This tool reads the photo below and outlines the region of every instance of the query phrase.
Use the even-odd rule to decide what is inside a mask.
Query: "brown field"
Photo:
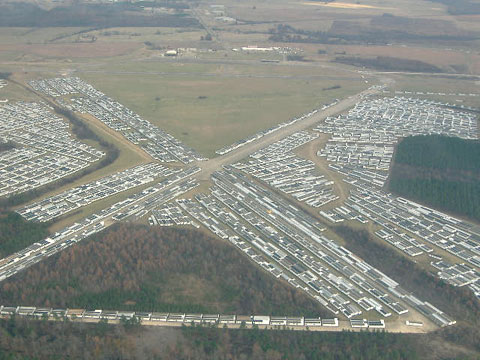
[[[345,9],[388,9],[390,10],[392,8],[383,8],[375,6],[367,5],[360,4],[335,2],[331,3],[315,2],[305,2],[301,5],[320,6]]]
[[[8,80],[8,84],[4,87],[0,89],[0,100],[8,99],[10,103],[11,102],[20,101],[36,101],[40,100],[34,95],[18,85],[9,81]]]
[[[96,43],[83,43],[61,44],[4,44],[0,45],[0,52],[10,52],[30,54],[51,58],[83,58],[110,57],[124,55],[132,52],[140,47],[140,45],[132,42],[119,42],[114,44]]]

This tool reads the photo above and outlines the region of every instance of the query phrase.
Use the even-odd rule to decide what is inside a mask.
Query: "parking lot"
[[[146,184],[162,177],[166,177],[181,170],[171,169],[159,164],[149,163],[150,164],[141,165],[110,175],[104,177],[96,181],[85,184],[65,191],[59,194],[28,205],[16,211],[27,220],[45,222],[97,201],[138,186]]]
[[[19,102],[0,106],[0,142],[14,142],[18,147],[0,153],[0,196],[7,196],[28,191],[70,175],[89,166],[103,157],[105,153],[77,140],[69,133],[69,124],[59,117],[45,103],[34,103]]]
[[[313,161],[303,159],[295,155],[292,151],[297,148],[317,138],[317,134],[304,131],[293,134],[275,143],[252,154],[248,162],[234,164],[233,167],[237,169],[245,172],[286,194],[288,194],[296,199],[313,207],[320,207],[339,198],[333,192],[333,181],[327,179],[316,170]]]
[[[447,263],[434,249],[445,250],[459,259],[458,266],[470,269],[459,273],[448,266],[441,266],[439,276],[455,286],[469,286],[476,296],[480,298],[480,227],[471,224],[430,208],[385,192],[382,188],[387,178],[395,144],[403,137],[414,135],[439,134],[469,139],[478,139],[478,122],[474,113],[452,109],[448,105],[428,100],[396,97],[392,98],[368,99],[358,104],[346,114],[326,120],[325,124],[318,125],[314,130],[332,135],[324,148],[319,150],[317,155],[326,158],[330,168],[345,176],[343,180],[354,187],[344,205],[333,210],[320,212],[323,217],[334,223],[349,220],[357,220],[363,223],[369,220],[382,228],[374,233],[381,239],[412,257],[421,256],[429,256],[433,267]]]
[[[18,252],[0,260],[0,281],[10,277],[40,261],[49,257],[100,231],[118,221],[132,221],[144,216],[151,210],[168,202],[198,186],[197,182],[190,177],[195,174],[201,169],[192,167],[174,173],[155,184],[126,198],[85,218],[78,222],[66,227],[43,240],[35,243]]]
[[[110,98],[79,78],[74,77],[37,80],[30,81],[32,88],[55,98],[59,104],[69,109],[94,116],[112,129],[119,132],[132,143],[140,146],[155,159],[164,162],[173,162],[177,161],[187,164],[197,160],[205,160],[205,158],[169,134],[152,124],[118,102]],[[70,97],[70,101],[61,97],[66,95]]]
[[[231,242],[255,262],[276,277],[281,278],[307,293],[335,314],[341,313],[348,318],[354,318],[365,312],[374,311],[384,318],[395,314],[407,317],[409,312],[407,306],[412,307],[440,326],[445,326],[454,323],[445,313],[405,290],[400,285],[347,250],[322,234],[324,229],[320,223],[301,210],[293,206],[261,185],[253,182],[232,167],[227,167],[224,171],[213,174],[214,185],[210,195],[200,194],[193,199],[177,200],[181,207],[201,224],[218,236]]]
[[[387,179],[394,146],[402,136],[427,133],[438,133],[475,139],[478,130],[475,117],[470,112],[461,112],[431,101],[402,98],[373,99],[367,97],[347,113],[327,120],[312,130],[292,131],[283,138],[276,136],[262,147],[255,146],[246,160],[225,166],[210,177],[214,185],[207,191],[185,199],[185,195],[200,184],[195,180],[204,169],[196,166],[173,170],[165,165],[150,163],[122,171],[42,200],[18,210],[25,218],[38,221],[47,221],[104,198],[150,182],[154,184],[57,232],[48,238],[0,261],[0,281],[118,221],[134,221],[147,216],[151,225],[171,226],[202,225],[216,235],[232,244],[266,271],[305,292],[336,315],[352,319],[351,327],[368,328],[371,323],[358,317],[370,314],[383,318],[394,316],[416,324],[420,314],[441,327],[456,323],[446,313],[408,291],[395,281],[325,235],[326,226],[290,201],[284,194],[319,210],[321,217],[333,223],[354,220],[364,223],[373,222],[380,227],[375,233],[379,238],[411,256],[430,256],[439,277],[457,286],[469,286],[478,295],[479,284],[478,259],[480,232],[478,228],[462,221],[384,192],[381,188]],[[31,82],[35,89],[56,98],[59,104],[94,116],[161,161],[189,163],[203,158],[148,122],[78,78],[59,78]],[[332,134],[325,147],[317,155],[326,157],[330,168],[340,173],[353,188],[347,200],[342,206],[329,210],[321,209],[326,204],[336,199],[331,182],[321,174],[312,162],[295,155],[294,150],[318,137],[318,132]],[[8,109],[16,120],[5,123],[11,128],[1,131],[3,137],[18,125],[21,129],[32,125],[31,119],[48,121],[48,126],[39,127],[35,134],[46,135],[51,130],[49,148],[53,149],[70,140],[65,124],[60,118],[61,126],[50,119],[46,105],[38,105],[38,110],[32,111],[31,105],[19,103]],[[48,149],[39,145],[18,148],[3,160],[8,173],[13,168],[9,164],[21,164],[41,157]],[[65,155],[79,161],[96,161],[101,154],[83,144],[73,141],[74,146]],[[462,259],[466,263],[451,263],[434,253],[437,246]],[[272,127],[261,134],[261,142],[278,129]],[[314,115],[307,114],[293,120],[297,123]],[[287,320],[274,318],[272,323],[279,324]],[[192,314],[188,321],[200,319]],[[29,134],[28,138],[34,143],[35,136]],[[372,327],[382,325],[372,321]]]

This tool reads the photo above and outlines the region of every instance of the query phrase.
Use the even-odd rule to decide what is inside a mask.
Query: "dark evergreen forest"
[[[436,135],[408,137],[402,140],[397,146],[388,187],[390,191],[396,194],[444,211],[467,217],[476,221],[480,221],[480,140],[470,140]]]
[[[21,250],[35,242],[45,239],[49,235],[48,228],[48,224],[44,223],[38,223],[28,222],[25,220],[18,214],[14,212],[4,212],[0,211],[0,259],[17,251]]]

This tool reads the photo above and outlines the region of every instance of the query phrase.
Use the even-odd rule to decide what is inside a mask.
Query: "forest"
[[[399,195],[413,200],[417,202],[426,204],[434,208],[458,215],[467,217],[476,221],[480,221],[480,182],[472,183],[457,181],[450,181],[434,179],[430,178],[426,179],[419,178],[415,179],[402,178],[397,176],[392,176],[390,183],[390,187],[391,191]],[[391,174],[398,174],[396,170]]]
[[[429,42],[467,41],[476,40],[480,35],[476,33],[472,33],[453,29],[446,33],[440,32],[438,28],[426,32],[419,29],[418,25],[430,21],[427,19],[419,19],[418,23],[400,28],[392,28],[383,23],[381,27],[379,22],[374,22],[365,26],[364,22],[336,20],[328,31],[315,31],[297,28],[287,24],[279,24],[268,30],[270,35],[269,40],[277,42],[306,43],[329,44],[388,44],[398,42],[420,43]],[[399,17],[391,17],[397,21]]]
[[[337,360],[357,358],[370,359],[419,359],[417,352],[408,336],[399,336],[387,334],[383,332],[374,333],[363,332],[359,333],[347,332],[318,332],[268,331],[258,329],[233,331],[228,332],[202,327],[183,327],[182,333],[186,339],[186,344],[195,344],[196,359],[222,358],[222,354],[229,353],[235,357],[244,357],[250,359],[287,359],[298,360],[302,359]],[[186,352],[183,347],[173,349],[181,359]]]
[[[45,238],[49,235],[48,227],[49,223],[39,223],[29,222],[25,220],[18,214],[14,212],[0,210],[0,258],[3,258],[17,251],[21,250],[35,242],[39,241]]]
[[[0,360],[23,359],[21,360],[34,359],[131,359],[137,355],[133,340],[128,337],[133,336],[137,342],[140,333],[132,329],[128,329],[121,325],[115,326],[104,324],[100,325],[65,322],[32,321],[22,318],[12,317],[8,319],[0,319]],[[140,358],[155,358],[152,356]],[[149,355],[155,355],[151,351]]]
[[[476,221],[480,221],[480,141],[435,135],[407,137],[399,143],[395,152],[392,168],[387,189],[396,194],[444,211],[467,217]]]
[[[169,350],[169,355],[173,353],[178,359],[260,359],[322,360],[373,359],[377,360],[454,359],[478,359],[479,353],[466,347],[462,348],[453,346],[446,331],[442,330],[426,335],[402,334],[391,334],[384,332],[315,332],[311,331],[301,332],[280,330],[276,331],[261,330],[257,329],[232,331],[213,329],[208,329],[204,327],[182,327],[183,337],[187,340]]]
[[[118,325],[111,325],[106,322],[91,324],[62,321],[28,320],[23,318],[14,317],[0,321],[0,359],[151,359],[176,360],[242,360],[246,359],[261,360],[279,360],[283,359],[300,360],[341,360],[345,359],[408,360],[458,359],[469,360],[478,359],[478,352],[451,344],[457,337],[472,336],[452,329],[443,329],[426,335],[394,334],[383,332],[325,332],[277,330],[243,329],[231,330],[213,327],[185,326],[178,328],[144,327],[122,323]]]
[[[398,71],[421,72],[430,72],[434,73],[443,72],[442,68],[417,60],[406,59],[384,56],[378,56],[374,58],[350,57],[340,56],[342,57],[336,57],[334,61],[339,63],[361,67],[365,67],[370,68],[387,71]]]
[[[153,228],[141,225],[117,224],[110,229],[96,235],[24,271],[0,284],[0,304],[17,304],[58,307],[177,312],[296,315],[313,316],[332,316],[315,301],[302,292],[270,276],[253,265],[247,257],[239,255],[233,247],[201,232],[187,229]]]
[[[5,27],[93,27],[98,28],[121,27],[199,27],[198,21],[183,11],[187,4],[173,1],[162,2],[177,11],[173,14],[159,13],[154,14],[144,11],[144,7],[150,7],[151,2],[141,2],[145,5],[140,5],[132,2],[92,3],[93,4],[74,2],[69,5],[62,5],[46,10],[32,3],[22,2],[9,3],[5,2],[0,7],[0,26]]]
[[[431,169],[448,170],[455,170],[455,174],[459,171],[468,171],[476,174],[480,173],[480,140],[468,140],[455,137],[436,135],[416,136],[406,137],[398,144],[395,159],[397,163]]]

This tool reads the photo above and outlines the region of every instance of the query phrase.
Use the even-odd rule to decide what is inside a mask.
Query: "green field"
[[[412,75],[406,75],[404,76],[394,76],[395,82],[390,88],[392,90],[416,92],[424,92],[424,95],[405,95],[408,96],[415,96],[421,98],[426,98],[450,104],[478,107],[480,101],[480,97],[462,96],[427,95],[426,92],[452,94],[468,94],[472,93],[476,94],[480,94],[480,81],[472,79],[460,79],[453,77],[428,76]]]
[[[360,91],[366,87],[365,83],[358,80],[335,78],[315,78],[309,79],[303,75],[289,76],[287,66],[284,75],[270,74],[257,74],[237,76],[243,69],[234,73],[225,73],[222,66],[198,65],[191,66],[186,64],[181,67],[182,73],[178,73],[179,65],[173,64],[168,66],[161,66],[160,72],[151,74],[99,74],[85,73],[80,76],[94,86],[133,110],[145,118],[205,155],[211,157],[217,149],[316,108],[337,98],[342,98]],[[341,85],[339,89],[323,90],[335,85]],[[166,73],[170,67],[174,69],[170,75]]]

